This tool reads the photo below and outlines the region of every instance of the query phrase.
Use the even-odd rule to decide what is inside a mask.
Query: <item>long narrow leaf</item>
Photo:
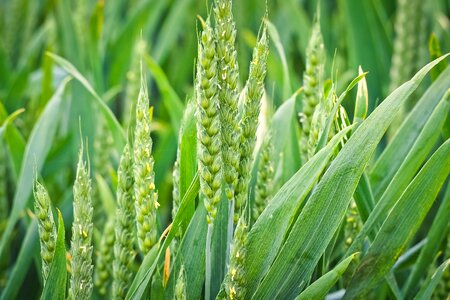
[[[0,259],[5,253],[6,248],[12,232],[20,214],[27,205],[31,191],[34,175],[33,170],[40,171],[49,152],[55,135],[58,123],[62,114],[63,92],[67,83],[69,82],[70,78],[66,78],[61,84],[47,105],[33,129],[26,147],[16,191],[13,202],[13,207],[0,243]]]
[[[356,297],[362,297],[374,287],[393,266],[395,262],[404,251],[407,245],[413,237],[432,205],[442,185],[450,172],[450,138],[437,150],[421,170],[405,191],[400,199],[392,210],[387,219],[383,224],[373,243],[366,254],[362,259],[353,277],[345,295],[344,299],[353,299]]]
[[[273,299],[277,297],[287,299],[297,296],[302,286],[308,282],[319,260],[340,224],[344,216],[360,178],[369,160],[372,156],[377,146],[397,112],[406,100],[414,91],[428,72],[446,56],[430,63],[423,68],[409,81],[405,83],[388,96],[383,102],[358,128],[341,150],[324,175],[302,211],[284,245],[263,281],[254,295],[255,299]]]
[[[326,166],[332,155],[334,149],[348,130],[339,133],[330,141],[328,145],[311,158],[277,193],[257,220],[250,231],[248,239],[247,256],[253,258],[248,261],[246,278],[248,293],[254,291],[258,283],[273,261],[282,244],[284,237],[298,210],[306,197]]]
[[[346,259],[341,262],[334,268],[321,277],[305,289],[300,295],[295,298],[295,300],[309,300],[322,299],[326,296],[328,292],[341,277],[345,272],[350,263],[357,257],[358,253],[356,253],[346,258]]]

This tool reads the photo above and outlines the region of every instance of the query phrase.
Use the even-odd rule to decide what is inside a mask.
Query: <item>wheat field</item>
[[[450,67],[450,2],[443,0],[336,0],[214,0],[50,1],[0,0],[0,299],[233,299],[328,299],[396,299],[450,299]]]

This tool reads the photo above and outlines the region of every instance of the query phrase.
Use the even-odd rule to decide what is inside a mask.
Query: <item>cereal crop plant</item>
[[[35,1],[12,0],[0,2],[0,237],[0,299],[424,299],[445,299],[449,298],[450,132],[450,70],[447,65],[450,43],[449,3],[437,0],[435,7],[419,1],[314,1],[270,1],[197,0]],[[426,24],[418,31],[411,30],[415,23]]]

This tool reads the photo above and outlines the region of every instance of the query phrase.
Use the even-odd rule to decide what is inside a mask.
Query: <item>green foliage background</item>
[[[107,0],[89,1],[53,0],[0,0],[0,117],[1,149],[6,155],[0,163],[7,168],[7,186],[2,188],[7,196],[8,209],[0,217],[0,236],[9,235],[1,241],[0,282],[0,295],[5,298],[37,298],[41,292],[38,235],[36,226],[30,217],[32,209],[32,182],[37,172],[46,184],[54,206],[60,209],[66,225],[66,242],[70,237],[69,226],[72,222],[72,188],[80,142],[80,130],[87,141],[94,177],[105,183],[99,189],[100,213],[104,217],[114,210],[114,195],[118,162],[125,138],[119,131],[121,124],[126,129],[133,87],[139,80],[139,39],[145,41],[144,69],[148,79],[150,103],[154,107],[152,128],[155,181],[161,206],[158,214],[159,234],[171,223],[172,195],[172,168],[176,156],[179,128],[187,101],[193,97],[193,79],[200,22],[196,15],[206,18],[209,2],[204,0]],[[275,26],[272,30],[266,84],[268,107],[267,116],[282,119],[282,109],[275,113],[283,105],[294,105],[296,114],[302,110],[299,102],[289,102],[290,96],[301,87],[305,63],[305,52],[317,7],[320,12],[320,22],[326,50],[326,77],[335,79],[338,92],[342,92],[358,73],[358,66],[368,73],[369,114],[390,94],[390,69],[394,43],[396,0],[338,0],[334,1],[296,0],[268,0],[269,21]],[[257,34],[266,9],[264,0],[235,1],[233,10],[237,29],[237,47],[240,70],[240,82],[243,87]],[[445,0],[424,1],[425,28],[428,39],[433,32],[444,54],[450,51],[450,2]],[[415,241],[419,242],[427,235],[443,197],[442,191],[419,231]],[[280,185],[285,182],[301,167],[297,156],[285,160]],[[356,95],[353,91],[343,104],[352,120]],[[419,98],[433,80],[427,76],[413,97]],[[418,258],[417,251],[397,264],[409,266]],[[103,121],[111,132],[105,136],[99,135],[98,128]],[[375,150],[380,154],[387,144],[385,137]],[[448,139],[448,119],[443,126],[443,140]],[[439,91],[449,89],[448,81],[441,80]],[[427,57],[421,66],[430,61],[427,44],[422,44]],[[93,240],[100,240],[101,232],[96,227]],[[22,109],[14,119],[7,117]],[[436,248],[443,249],[442,237]],[[386,287],[382,292],[393,298]],[[276,126],[283,126],[282,122],[273,121]],[[64,234],[64,228],[60,228],[57,235]],[[110,108],[117,120],[111,115],[106,106]],[[417,64],[412,75],[407,80],[420,68]],[[67,80],[68,72],[74,78]],[[79,71],[78,78],[72,67]],[[58,238],[59,248],[64,247]],[[65,58],[72,66],[58,57]],[[375,191],[375,198],[382,196]],[[375,165],[369,162],[369,169]]]

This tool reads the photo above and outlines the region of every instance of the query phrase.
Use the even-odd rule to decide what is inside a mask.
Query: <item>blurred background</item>
[[[6,207],[0,211],[2,231],[16,192],[21,187],[20,174],[26,172],[33,178],[32,169],[21,171],[25,148],[34,128],[42,125],[39,119],[52,97],[62,98],[47,125],[54,133],[43,133],[30,151],[48,149],[48,155],[43,156],[41,176],[45,182],[55,205],[62,209],[67,224],[71,223],[71,197],[76,159],[80,143],[80,130],[87,139],[93,177],[97,183],[96,192],[106,211],[115,185],[117,162],[120,153],[92,94],[74,78],[65,88],[61,88],[68,68],[47,54],[52,53],[64,58],[75,67],[105,104],[109,106],[125,130],[132,124],[132,112],[140,87],[140,58],[144,56],[143,65],[149,87],[150,102],[154,109],[153,134],[156,181],[161,207],[161,228],[165,228],[170,216],[172,185],[172,166],[176,156],[179,122],[186,103],[192,97],[195,60],[197,55],[197,37],[200,27],[199,16],[206,19],[210,0],[31,0],[0,0],[0,126],[4,123],[8,115],[20,109],[25,109],[6,130],[0,145],[1,163],[7,170],[7,186],[2,188],[8,199]],[[325,63],[327,78],[336,79],[338,93],[358,74],[358,65],[368,72],[369,106],[370,112],[387,95],[392,88],[408,79],[434,55],[429,50],[430,37],[434,50],[438,44],[444,54],[450,50],[450,0],[411,1],[363,0],[267,0],[269,14],[271,42],[266,85],[266,113],[270,114],[301,87],[305,61],[305,51],[316,12],[320,10],[320,22],[327,55]],[[237,30],[237,44],[241,86],[245,83],[252,51],[266,8],[266,0],[236,0],[233,7]],[[410,70],[396,77],[390,67],[395,47],[401,47]],[[27,226],[19,226],[14,233],[11,255],[20,247]],[[343,103],[351,116],[353,109],[353,99]],[[404,42],[397,45],[395,39],[403,31]],[[0,288],[5,281],[5,273],[1,271]],[[37,275],[29,273],[27,279]]]

